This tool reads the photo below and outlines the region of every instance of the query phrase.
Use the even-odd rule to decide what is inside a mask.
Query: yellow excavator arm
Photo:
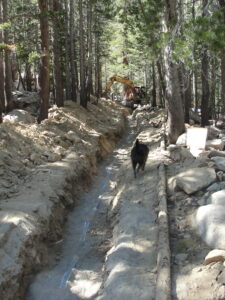
[[[126,77],[122,77],[117,75],[113,75],[113,76],[109,78],[109,80],[106,84],[106,93],[110,90],[114,82],[119,82],[126,85],[126,87],[124,89],[124,93],[126,100],[130,101],[133,100],[135,93],[135,87],[132,81],[130,80]]]
[[[109,78],[109,80],[106,85],[106,88],[109,89],[110,89],[113,84],[115,81],[118,82],[125,84],[126,84],[132,88],[134,89],[134,85],[133,82],[126,77],[122,77],[117,75],[113,75],[113,76]]]

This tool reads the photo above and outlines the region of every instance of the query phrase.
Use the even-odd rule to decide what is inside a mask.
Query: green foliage
[[[0,43],[0,51],[6,49],[7,49],[7,45],[4,43]]]
[[[203,43],[207,45],[209,49],[215,52],[219,52],[224,51],[225,47],[225,22],[222,10],[216,10],[210,15],[206,17],[198,17],[195,22],[195,39],[197,43]]]
[[[37,63],[40,59],[41,56],[40,53],[36,52],[37,51],[33,51],[29,53],[28,58],[28,62],[31,63]]]
[[[3,30],[11,27],[11,23],[4,23],[0,24],[0,30]]]

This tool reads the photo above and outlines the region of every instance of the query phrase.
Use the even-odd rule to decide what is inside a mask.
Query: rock
[[[208,158],[210,153],[210,151],[203,150],[200,152],[199,153],[198,157],[201,158]]]
[[[220,129],[224,129],[225,127],[225,122],[221,121],[223,120],[219,120],[216,122],[216,126]]]
[[[218,138],[221,132],[222,131],[214,126],[206,126],[206,128],[208,128],[207,140],[211,140],[216,139]]]
[[[198,233],[201,237],[210,247],[215,248],[225,248],[225,210],[223,205],[220,205],[210,204],[208,205],[202,206],[198,208],[195,219],[195,223],[196,229]]]
[[[215,250],[210,251],[205,258],[204,264],[207,265],[213,262],[217,262],[221,261],[224,262],[225,260],[225,250],[213,249]]]
[[[212,148],[219,150],[223,150],[225,145],[224,141],[223,141],[220,139],[215,139],[211,140],[207,140],[206,143],[206,150],[210,150]]]
[[[225,189],[218,191],[212,194],[211,195],[207,200],[207,203],[210,204],[225,205]]]
[[[196,168],[190,169],[181,173],[176,176],[176,184],[179,188],[183,190],[188,194],[192,194],[208,186],[213,182],[216,181],[216,174],[213,168],[209,168],[206,167],[202,168]]]
[[[221,157],[212,157],[211,159],[215,164],[216,169],[220,170],[221,171],[225,172],[225,158]]]
[[[66,150],[62,147],[60,146],[56,146],[54,150],[56,151],[54,152],[58,154],[62,157],[65,156],[66,152]]]
[[[223,177],[224,173],[221,171],[220,171],[216,173],[217,177],[217,178],[219,181],[223,181]]]
[[[61,156],[57,153],[51,152],[44,152],[44,156],[46,156],[49,162],[55,162],[61,160]]]
[[[41,157],[39,153],[32,153],[30,156],[30,160],[36,165],[43,163],[42,162]]]
[[[174,145],[170,145],[168,148],[169,153],[171,158],[176,161],[184,161],[188,159],[189,160],[194,161],[195,159],[195,158],[190,152],[188,149]]]
[[[179,136],[177,140],[176,145],[181,146],[186,146],[187,135],[188,134],[184,133],[183,134]]]
[[[225,151],[221,151],[213,150],[209,152],[208,156],[209,158],[216,157],[225,157]]]
[[[201,199],[197,201],[198,205],[201,206],[207,204],[205,202],[205,198],[201,198]]]
[[[214,190],[214,192],[217,191],[224,189],[225,189],[225,183],[223,180],[222,182],[216,183],[215,183],[211,185],[207,188],[207,191],[213,192]]]
[[[34,117],[30,115],[30,113],[24,110],[18,109],[16,110],[14,110],[9,113],[3,118],[4,122],[16,123],[19,122],[27,123],[28,124],[36,122]]]
[[[68,133],[64,135],[64,137],[73,143],[77,143],[81,142],[81,139],[79,138],[75,132],[71,131],[68,132]]]
[[[175,192],[179,190],[179,189],[176,182],[176,176],[174,176],[168,179],[168,187],[167,191],[169,196],[173,195]]]

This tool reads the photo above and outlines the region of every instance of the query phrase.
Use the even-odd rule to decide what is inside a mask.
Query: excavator
[[[115,74],[109,78],[109,79],[108,83],[107,81],[105,93],[106,95],[110,90],[114,82],[119,82],[123,84],[124,84],[123,95],[123,102],[122,102],[124,105],[132,108],[138,105],[139,104],[141,104],[141,99],[142,97],[143,99],[144,95],[143,87],[136,87],[132,81],[127,77],[122,77]]]

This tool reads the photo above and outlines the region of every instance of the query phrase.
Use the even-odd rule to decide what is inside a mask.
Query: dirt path
[[[154,150],[160,139],[159,134],[153,141],[152,137],[158,130],[150,129],[142,132],[139,137],[145,143],[149,142],[151,149],[145,172],[139,174],[137,180],[133,178],[130,161],[130,149],[137,133],[135,129],[129,126],[129,134],[122,140],[117,148],[99,168],[98,175],[90,188],[86,192],[69,215],[63,239],[57,242],[52,249],[52,254],[55,258],[54,267],[38,274],[35,278],[28,291],[26,300],[51,299],[129,299],[155,299],[155,292],[157,269],[157,246],[158,228],[156,224],[158,199],[157,195],[158,173],[158,166],[160,162],[155,160]]]

